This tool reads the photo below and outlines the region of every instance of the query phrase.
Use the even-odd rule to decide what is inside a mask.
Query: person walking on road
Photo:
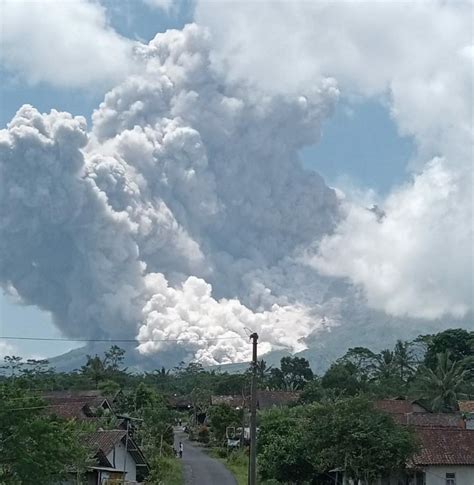
[[[183,448],[184,450],[183,444],[180,440],[179,445],[179,457],[182,458],[183,454]]]

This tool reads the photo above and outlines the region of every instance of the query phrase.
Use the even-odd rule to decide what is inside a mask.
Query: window
[[[446,479],[445,484],[448,485],[456,485],[456,477],[455,473],[446,473]]]
[[[418,473],[417,471],[415,477],[416,481],[416,485],[426,485],[426,479],[425,472],[419,471]]]

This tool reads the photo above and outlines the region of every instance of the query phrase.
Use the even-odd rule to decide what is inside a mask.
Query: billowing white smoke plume
[[[274,348],[304,349],[303,339],[316,329],[325,310],[321,296],[303,294],[322,282],[303,287],[309,272],[291,257],[332,230],[338,218],[339,203],[334,191],[328,188],[317,174],[304,171],[298,161],[298,149],[319,139],[320,123],[330,112],[339,93],[331,80],[325,80],[299,94],[269,96],[242,83],[229,83],[209,67],[209,39],[203,30],[192,24],[181,31],[170,31],[135,49],[138,71],[109,93],[94,115],[92,131],[88,133],[84,118],[54,111],[43,115],[30,106],[23,106],[0,137],[0,280],[5,289],[16,292],[26,302],[51,311],[57,324],[68,335],[85,337],[133,337],[138,333],[141,351],[148,353],[174,345],[161,340],[177,340],[189,355],[208,363],[244,360],[249,356],[247,329],[261,333],[264,351]]]
[[[474,50],[472,43],[472,2],[419,1],[415,2],[357,1],[273,2],[263,0],[256,2],[198,2],[197,20],[209,28],[215,40],[213,59],[218,68],[226,71],[233,80],[247,79],[273,92],[296,92],[327,75],[336,77],[343,97],[385,98],[402,135],[413,136],[419,152],[409,165],[413,174],[403,186],[397,187],[379,204],[386,215],[382,218],[351,201],[349,193],[344,206],[345,216],[333,234],[328,235],[308,253],[305,261],[327,276],[345,277],[364,289],[370,306],[395,315],[429,318],[460,317],[472,312],[474,299],[473,284],[474,261],[473,246],[473,165],[472,94]]]

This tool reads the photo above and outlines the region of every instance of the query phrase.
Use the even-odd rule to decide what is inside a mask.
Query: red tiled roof
[[[246,405],[246,399],[242,396],[236,395],[238,396],[230,395],[212,395],[211,398],[211,405],[225,404],[231,407],[235,408],[239,407],[240,409]]]
[[[420,451],[414,456],[413,460],[414,466],[433,465],[474,465],[474,430],[470,430],[457,428],[439,427],[415,427],[416,436],[419,440],[421,447]]]
[[[299,398],[301,392],[283,391],[257,391],[257,401],[259,409],[266,409],[275,406],[283,406],[292,403],[296,402]]]
[[[64,419],[77,419],[79,420],[88,419],[94,416],[94,409],[101,407],[106,403],[105,407],[110,408],[107,399],[99,393],[102,391],[54,391],[43,394],[43,397],[48,405],[47,411]]]
[[[459,414],[449,413],[408,413],[398,414],[392,413],[391,416],[397,423],[404,425],[420,426],[465,428],[465,422]]]
[[[74,401],[72,402],[63,402],[59,404],[51,403],[47,406],[46,411],[59,417],[68,420],[70,419],[83,420],[90,418],[93,414],[90,409],[88,405],[87,401]]]
[[[403,414],[417,412],[421,407],[422,411],[425,408],[418,403],[413,401],[401,399],[386,399],[382,400],[374,401],[374,407],[379,410],[392,414]]]
[[[474,413],[474,401],[472,400],[468,401],[460,401],[458,402],[459,410],[464,413]]]
[[[96,431],[86,435],[85,440],[85,444],[90,447],[96,451],[101,451],[105,456],[112,450],[116,443],[123,439],[126,436],[127,432],[126,430],[103,430],[101,431]]]

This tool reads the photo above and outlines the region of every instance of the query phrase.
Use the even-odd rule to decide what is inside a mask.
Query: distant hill
[[[365,308],[351,308],[350,318],[343,324],[325,328],[313,334],[306,341],[309,348],[297,354],[308,359],[315,373],[322,373],[339,357],[343,355],[349,347],[362,346],[367,347],[375,351],[393,347],[397,339],[410,340],[421,334],[435,333],[448,328],[472,328],[472,315],[461,321],[444,320],[430,321],[390,317],[381,312],[369,311]],[[132,372],[141,372],[150,371],[164,367],[168,369],[178,365],[180,361],[186,361],[186,353],[178,347],[172,350],[164,351],[148,356],[144,356],[137,351],[133,343],[128,343],[118,345],[126,350],[125,359],[125,366]],[[102,355],[113,343],[91,343],[48,360],[57,371],[71,371],[79,368],[85,363],[87,355]],[[275,366],[279,364],[281,357],[289,354],[285,351],[275,351],[268,354],[259,356],[269,364]],[[237,363],[219,366],[220,369],[230,372],[237,372],[246,367],[247,363]]]

